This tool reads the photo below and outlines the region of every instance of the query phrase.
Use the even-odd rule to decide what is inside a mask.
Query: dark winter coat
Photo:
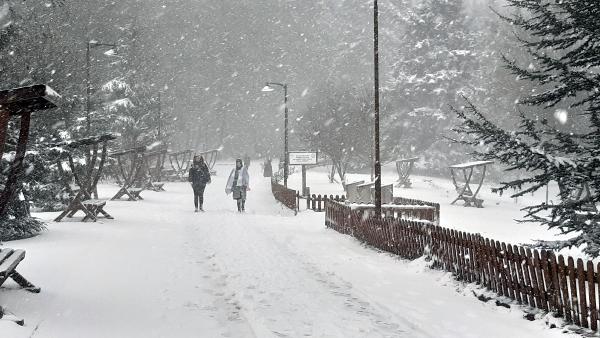
[[[201,186],[205,185],[211,181],[210,174],[209,170],[206,164],[203,164],[197,167],[193,166],[189,171],[188,181],[192,183],[193,186]]]

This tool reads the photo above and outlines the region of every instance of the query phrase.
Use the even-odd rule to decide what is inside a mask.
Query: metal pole
[[[285,119],[284,126],[284,157],[285,155],[284,162],[284,185],[287,189],[288,169],[288,161],[289,163],[288,154],[288,110],[287,103],[288,99],[287,88],[287,84],[284,84],[284,111],[285,109],[284,118]]]
[[[375,114],[374,118],[375,128],[374,132],[375,142],[375,161],[374,165],[375,173],[375,208],[376,218],[381,218],[381,167],[380,163],[379,120],[379,62],[378,39],[378,4],[377,0],[374,0],[374,80]]]
[[[162,122],[161,115],[161,95],[159,90],[158,95],[158,138],[160,141],[161,135],[161,126]]]
[[[91,105],[90,99],[91,95],[90,78],[90,44],[91,43],[87,42],[86,57],[86,111],[87,115],[86,116],[86,130],[88,135],[90,134],[91,124],[91,115],[90,117]]]

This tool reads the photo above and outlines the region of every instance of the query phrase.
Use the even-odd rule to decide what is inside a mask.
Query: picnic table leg
[[[68,206],[67,209],[62,212],[59,216],[54,219],[55,222],[59,222],[71,211]]]
[[[458,197],[450,204],[452,205],[455,203],[459,200],[464,199],[463,195],[467,186],[466,184],[461,188],[456,180],[455,173],[453,168],[451,168],[451,173],[453,182],[458,192]]]
[[[115,219],[103,209],[105,207],[99,207],[98,209],[98,213],[99,213],[103,214],[105,218],[110,219]]]
[[[15,270],[15,272],[14,270],[10,276],[11,280],[12,279],[19,285],[26,290],[33,293],[38,293],[42,290],[38,287],[37,287],[31,283]]]
[[[92,205],[89,210],[86,206],[81,203],[80,202],[80,206],[81,210],[85,213],[84,219],[83,217],[82,222],[84,222],[88,220],[88,219],[92,219],[95,223],[97,219],[95,214],[94,213],[94,208]]]
[[[476,197],[480,190],[482,186],[486,173],[486,167],[484,164],[482,174],[477,188],[472,197],[475,204],[478,208],[482,208],[483,207],[482,202],[483,204],[483,200],[481,199],[477,199]]]

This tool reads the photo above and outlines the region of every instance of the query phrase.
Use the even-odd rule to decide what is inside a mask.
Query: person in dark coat
[[[194,194],[194,198],[195,212],[203,211],[203,196],[206,185],[211,182],[210,172],[202,156],[195,156],[193,160],[192,168],[190,168],[189,173],[188,180],[191,184]]]

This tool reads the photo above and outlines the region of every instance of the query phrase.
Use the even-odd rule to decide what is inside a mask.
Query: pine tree
[[[445,111],[445,107],[457,101],[461,94],[472,94],[479,89],[473,85],[478,59],[476,52],[477,41],[481,33],[470,28],[462,0],[427,0],[397,11],[396,26],[404,31],[393,44],[397,47],[389,75],[390,79],[386,85],[388,102],[398,108],[390,118],[390,124],[384,128],[389,149],[399,156],[415,156],[412,154],[422,154],[428,168],[445,168],[440,163],[447,162],[449,157],[457,156],[456,150],[450,149],[440,135],[452,125],[454,116]]]
[[[556,248],[575,246],[584,246],[583,251],[592,256],[600,256],[600,216],[597,209],[600,199],[600,95],[598,88],[600,60],[600,24],[596,19],[600,13],[600,2],[593,0],[507,0],[517,14],[502,17],[523,32],[519,38],[522,44],[535,60],[530,65],[523,65],[505,56],[504,60],[508,69],[520,79],[530,81],[536,85],[536,91],[520,100],[522,107],[541,107],[549,115],[554,116],[556,120],[543,117],[528,117],[526,113],[520,113],[520,125],[513,131],[503,129],[489,119],[470,102],[461,110],[454,109],[462,123],[454,130],[464,135],[460,142],[475,147],[474,155],[483,159],[493,159],[507,166],[507,171],[525,171],[526,177],[502,183],[499,192],[516,189],[515,197],[538,190],[554,180],[560,186],[560,201],[556,204],[539,204],[526,207],[525,221],[536,221],[573,236],[569,240],[538,243],[543,247]],[[566,125],[568,119],[577,120],[581,127],[574,130],[573,125]],[[580,195],[581,188],[590,187],[590,195]]]

